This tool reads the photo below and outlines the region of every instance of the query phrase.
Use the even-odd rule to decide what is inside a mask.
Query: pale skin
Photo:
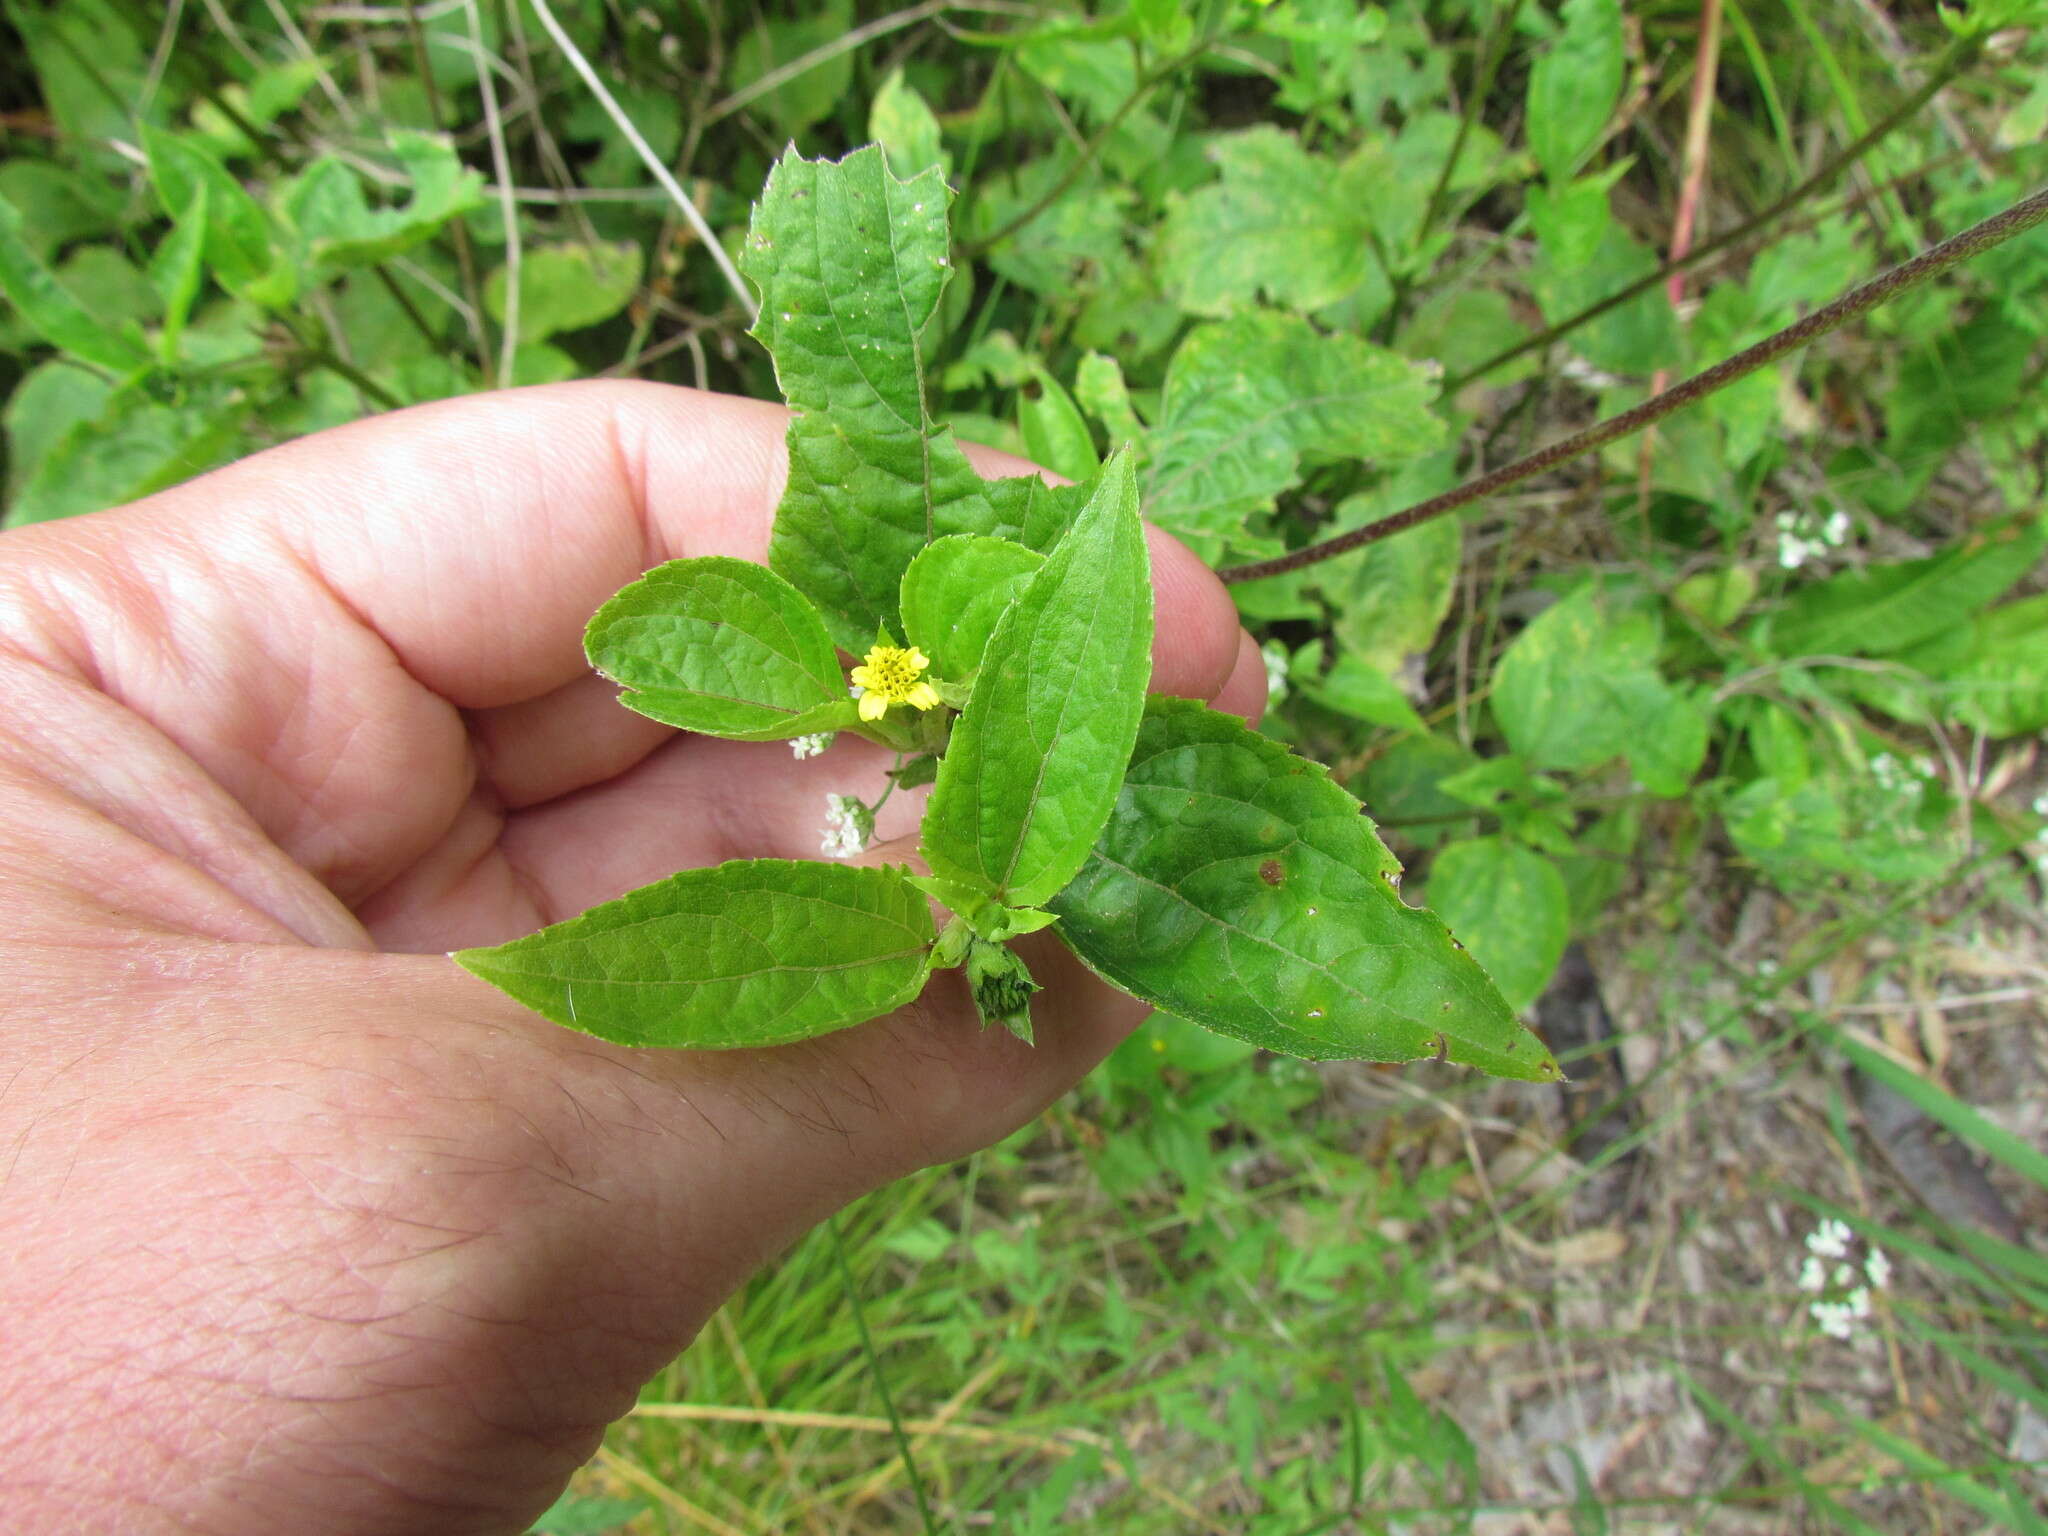
[[[12,1530],[451,1536],[523,1531],[634,1397],[745,1277],[830,1211],[906,1172],[992,1144],[1069,1087],[1142,1017],[1041,934],[1024,946],[1042,982],[1036,1049],[979,1026],[955,974],[893,1016],[804,1045],[737,1053],[632,1052],[554,1027],[453,966],[445,950],[508,939],[680,868],[748,856],[816,857],[827,790],[876,793],[885,754],[844,737],[824,758],[680,735],[623,710],[580,655],[583,621],[612,591],[662,559],[714,553],[762,560],[784,469],[780,407],[652,385],[590,383],[475,398],[397,413],[271,451],[119,511],[0,536],[0,1254],[0,1501]],[[1217,580],[1178,544],[1153,535],[1159,618],[1152,686],[1252,715],[1263,701],[1263,669]],[[915,829],[916,804],[897,796],[879,830],[900,840]],[[985,474],[1029,468],[985,453]],[[911,857],[903,840],[867,857]]]

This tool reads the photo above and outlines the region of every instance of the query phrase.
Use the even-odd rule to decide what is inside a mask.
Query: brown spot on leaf
[[[1284,877],[1284,869],[1277,859],[1266,859],[1259,867],[1259,876],[1268,886],[1277,887],[1282,884]]]

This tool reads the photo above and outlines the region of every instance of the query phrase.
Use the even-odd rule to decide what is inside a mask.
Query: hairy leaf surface
[[[851,651],[868,645],[879,625],[896,628],[899,582],[910,561],[930,541],[955,532],[1021,537],[1024,529],[1001,514],[950,432],[932,421],[925,391],[926,340],[949,270],[946,187],[935,167],[903,183],[889,172],[880,146],[868,146],[835,163],[807,161],[790,152],[774,167],[741,256],[742,268],[761,291],[762,310],[752,333],[767,346],[794,416],[787,435],[791,471],[771,542],[771,564],[818,603],[837,642]]]
[[[1080,869],[1115,799],[1117,770],[1131,750],[1149,674],[1153,608],[1148,558],[1131,463],[1121,456],[1106,466],[1097,491],[1027,588],[1005,612],[988,642],[980,673],[942,761],[923,827],[923,850],[934,874],[981,891],[1010,906],[1040,906]]]
[[[735,558],[706,557],[668,562],[620,591],[592,617],[585,636],[586,653],[595,669],[624,687],[621,702],[640,713],[680,728],[734,739],[771,740],[851,725],[856,714],[833,644],[816,609],[794,587],[766,568]]]
[[[1018,543],[981,536],[953,534],[924,548],[902,578],[901,615],[908,641],[924,651],[935,675],[953,681],[963,681],[979,667],[986,644],[1003,614],[1044,564],[1044,557]]]
[[[1148,517],[1182,537],[1217,538],[1239,532],[1248,516],[1270,509],[1277,494],[1296,483],[1299,458],[1305,451],[1390,461],[1428,454],[1442,444],[1446,429],[1429,407],[1437,389],[1427,368],[1350,335],[1321,335],[1299,317],[1255,311],[1191,331],[1174,356],[1164,390],[1160,421],[1151,435],[1144,493]]]
[[[1117,805],[1083,871],[1050,905],[1070,946],[1106,979],[1149,1002],[1220,1033],[1306,1059],[1408,1060],[1438,1054],[1498,1075],[1543,1081],[1559,1075],[1549,1052],[1515,1018],[1490,981],[1433,913],[1404,906],[1392,883],[1400,869],[1354,800],[1326,772],[1228,716],[1185,701],[1154,697],[1147,711]]]
[[[902,869],[763,859],[684,871],[536,933],[499,946],[459,951],[456,962],[554,1021],[620,1044],[718,1049],[788,1043],[857,1024],[909,1002],[923,986],[934,931],[925,898],[907,883]]]

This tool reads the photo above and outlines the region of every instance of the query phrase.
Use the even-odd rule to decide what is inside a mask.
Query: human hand
[[[979,1026],[956,972],[891,1017],[800,1045],[728,1054],[633,1052],[555,1028],[459,970],[441,952],[510,938],[683,867],[748,856],[816,857],[827,790],[875,795],[888,755],[846,736],[823,758],[798,762],[786,746],[683,737],[619,707],[579,650],[583,621],[619,585],[666,558],[714,553],[762,559],[784,469],[781,407],[655,386],[586,384],[470,398],[380,418],[270,452],[120,511],[0,537],[0,972],[9,978],[0,1079],[0,1487],[16,1530],[515,1533],[546,1505],[611,1421],[751,1269],[833,1209],[904,1172],[993,1143],[1074,1083],[1143,1014],[1041,934],[1026,952],[1041,981],[1036,1049]],[[1254,713],[1264,671],[1216,579],[1173,541],[1154,535],[1155,687]],[[881,818],[884,839],[914,831],[916,800],[897,795]],[[985,474],[1027,469],[981,453]],[[908,859],[904,841],[866,857]]]

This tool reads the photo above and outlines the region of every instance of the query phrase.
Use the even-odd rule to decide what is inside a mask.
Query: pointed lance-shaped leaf
[[[1152,603],[1149,563],[1130,457],[1121,454],[1105,467],[1095,493],[1029,585],[1008,608],[988,641],[971,696],[953,731],[923,823],[922,848],[934,874],[984,892],[1007,906],[1041,906],[1079,870],[1116,798],[1117,775],[1136,733],[1150,666]]]
[[[907,883],[903,869],[764,859],[684,871],[541,931],[499,946],[456,952],[456,962],[556,1022],[623,1045],[719,1049],[788,1043],[858,1024],[909,1002],[924,986],[934,931],[926,898]]]
[[[1432,913],[1404,905],[1393,883],[1400,869],[1354,800],[1326,772],[1229,716],[1186,701],[1155,697],[1148,708],[1115,809],[1080,875],[1049,904],[1062,918],[1057,930],[1091,968],[1133,995],[1218,1033],[1306,1059],[1408,1060],[1437,1055],[1502,1076],[1542,1081],[1560,1075],[1550,1052],[1517,1019],[1483,972]]]

